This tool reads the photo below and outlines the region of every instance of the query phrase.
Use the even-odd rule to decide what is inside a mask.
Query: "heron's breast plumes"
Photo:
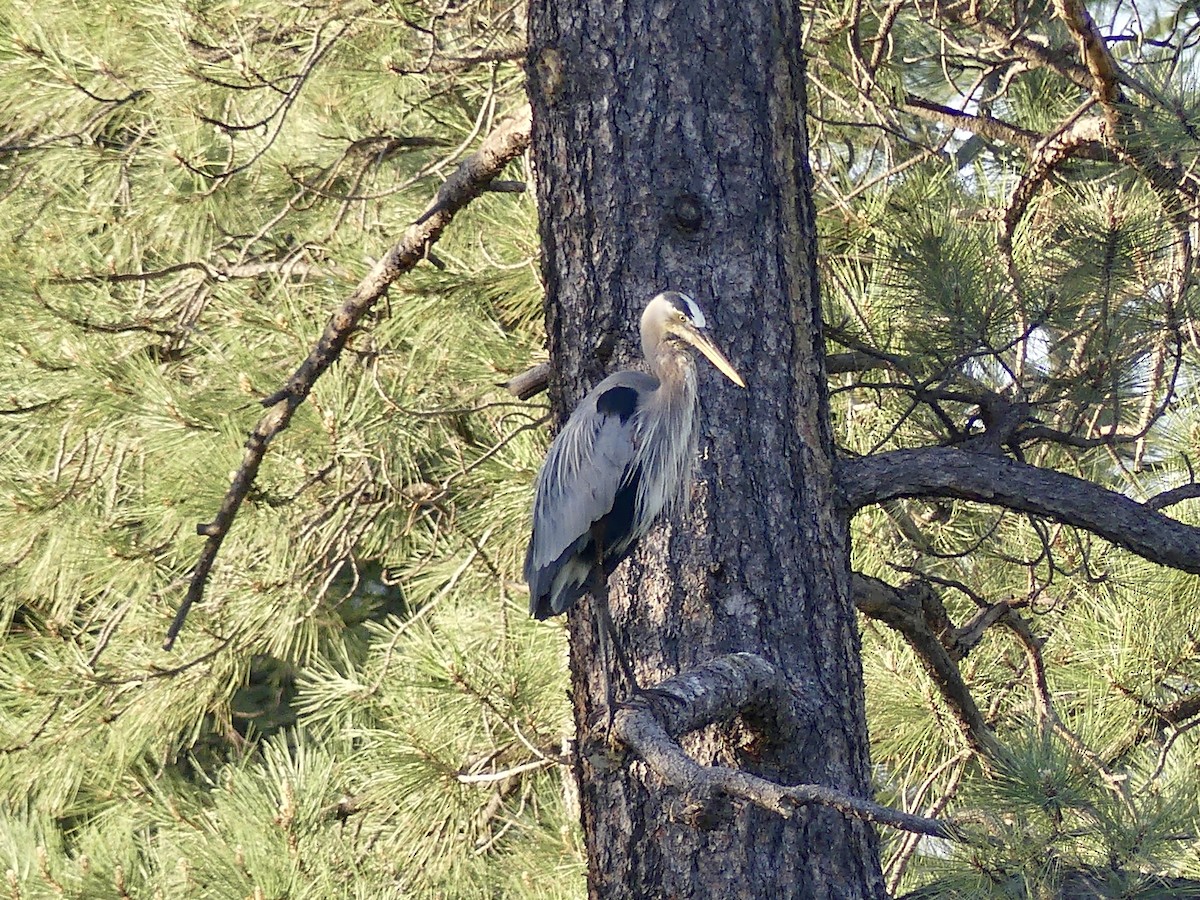
[[[675,512],[688,497],[698,442],[697,400],[697,379],[695,367],[685,350],[660,353],[657,368],[661,387],[647,398],[639,414],[639,441],[638,454],[643,488],[639,495],[636,519],[643,534],[662,511]]]

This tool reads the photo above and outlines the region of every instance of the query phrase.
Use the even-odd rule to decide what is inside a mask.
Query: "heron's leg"
[[[595,566],[590,574],[591,584],[589,589],[593,599],[593,606],[603,661],[606,668],[605,676],[608,683],[608,699],[611,705],[613,700],[611,684],[608,680],[608,674],[612,669],[611,665],[614,657],[632,693],[637,693],[639,689],[630,661],[621,647],[610,612],[608,601],[607,576],[600,566]]]
[[[596,633],[600,659],[601,677],[604,691],[610,730],[616,706],[611,675],[612,671],[613,641],[613,627],[608,607],[606,577],[598,565],[590,571],[588,589],[591,596],[591,605],[593,624]]]
[[[595,603],[596,630],[599,636],[601,654],[605,656],[606,671],[611,672],[614,659],[633,692],[637,692],[637,680],[634,676],[634,669],[621,646],[617,636],[617,626],[612,624],[612,614],[608,609],[607,576],[597,566],[592,571],[593,584],[592,597]],[[612,692],[610,688],[608,700],[612,700]]]

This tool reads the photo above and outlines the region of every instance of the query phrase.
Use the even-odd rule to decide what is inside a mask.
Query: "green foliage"
[[[1022,55],[1020,41],[1077,52],[1051,5],[938,8],[867,4],[861,11],[813,3],[813,114],[825,310],[833,351],[852,351],[874,361],[831,379],[837,440],[849,454],[939,444],[1007,454],[1078,475],[1140,500],[1194,479],[1196,344],[1189,332],[1198,301],[1189,277],[1189,226],[1175,204],[1194,191],[1184,171],[1194,163],[1194,83],[1195,41],[1187,37],[1166,45],[1113,40],[1116,64],[1147,82],[1126,91],[1117,153],[1093,140],[1060,155],[1046,136],[1065,134],[1103,112],[1070,72]],[[872,748],[881,799],[914,811],[956,819],[973,839],[963,846],[885,834],[885,872],[891,889],[927,897],[1192,896],[1196,867],[1197,792],[1195,580],[1133,558],[1084,533],[977,503],[896,501],[859,514],[853,526],[854,568],[898,585],[916,579],[934,586],[939,606],[922,610],[930,635],[943,645],[1002,751],[987,759],[967,740],[953,691],[942,690],[919,652],[886,624],[864,619],[863,654]],[[1116,4],[1101,30],[1129,37],[1195,17],[1190,12]],[[1184,502],[1168,514],[1194,523],[1195,506]]]
[[[544,446],[543,407],[514,401],[498,385],[525,366],[543,340],[532,196],[481,198],[437,247],[446,272],[420,273],[400,284],[272,446],[176,653],[157,649],[201,546],[195,523],[212,519],[261,406],[307,354],[331,312],[430,200],[443,176],[520,96],[520,71],[508,64],[430,66],[430,26],[439,28],[438,63],[523,38],[499,8],[438,15],[416,4],[120,4],[103,8],[14,2],[0,10],[0,86],[3,96],[0,334],[10,351],[0,363],[0,674],[0,770],[9,889],[13,896],[377,897],[577,894],[578,876],[541,884],[543,871],[578,874],[580,860],[557,760],[568,722],[560,644],[535,635],[514,598],[529,483]]]

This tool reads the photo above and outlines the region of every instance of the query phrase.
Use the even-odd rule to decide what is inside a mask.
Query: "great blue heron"
[[[602,380],[580,403],[553,442],[537,479],[532,531],[523,571],[530,588],[530,614],[539,620],[565,612],[589,588],[592,576],[600,577],[646,532],[664,508],[680,506],[689,494],[698,436],[697,375],[693,361],[682,342],[696,347],[732,382],[745,388],[743,380],[706,333],[707,318],[689,295],[669,290],[655,296],[644,309],[640,324],[642,350],[653,374],[630,370],[619,371]]]

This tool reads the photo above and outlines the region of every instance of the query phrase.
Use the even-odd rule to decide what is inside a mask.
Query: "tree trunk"
[[[742,392],[701,362],[702,450],[690,512],[653,530],[610,580],[615,627],[644,687],[720,654],[742,650],[761,654],[785,672],[793,694],[790,708],[700,731],[684,743],[697,761],[737,766],[783,783],[817,782],[869,797],[869,763],[856,622],[850,601],[847,516],[835,496],[815,264],[815,230],[804,118],[805,87],[799,14],[791,0],[671,3],[648,0],[532,0],[530,14],[529,74],[551,355],[556,369],[552,396],[559,420],[602,375],[637,359],[637,316],[652,294],[667,288],[689,292],[709,315],[713,334],[750,385]],[[617,758],[605,745],[605,697],[592,618],[586,601],[570,614],[570,635],[581,794],[591,897],[884,897],[875,836],[868,826],[823,808],[805,808],[788,820],[752,807],[690,797],[665,789],[637,760]]]

